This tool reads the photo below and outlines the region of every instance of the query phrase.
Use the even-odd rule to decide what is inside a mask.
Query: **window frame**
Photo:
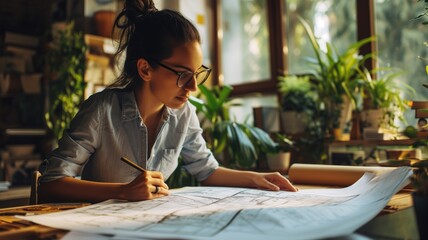
[[[267,9],[269,37],[270,49],[269,47],[271,64],[270,71],[271,79],[265,79],[255,82],[232,85],[234,89],[231,96],[242,96],[253,93],[272,94],[278,94],[278,76],[288,72],[287,60],[288,56],[285,50],[287,48],[286,33],[286,18],[283,13],[287,14],[285,10],[285,5],[283,0],[274,0],[276,1],[265,0],[267,5]],[[212,0],[210,6],[213,12],[212,39],[212,60],[213,64],[212,81],[212,85],[223,85],[221,62],[222,31],[221,0]],[[375,35],[374,22],[374,0],[356,0],[357,30],[357,41],[370,37]],[[370,53],[376,52],[376,43],[372,42],[363,46],[360,50],[362,55]],[[374,69],[376,63],[375,59],[371,58],[366,61],[365,66],[370,70]]]

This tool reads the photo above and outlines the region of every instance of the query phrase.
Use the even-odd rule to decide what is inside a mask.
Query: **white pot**
[[[309,118],[307,114],[303,112],[289,111],[283,111],[281,114],[282,121],[283,127],[285,134],[296,134],[305,132],[306,129],[309,122]]]
[[[277,171],[282,172],[286,172],[288,169],[290,165],[290,152],[281,152],[277,154],[268,154],[267,157],[267,162],[269,170]]]

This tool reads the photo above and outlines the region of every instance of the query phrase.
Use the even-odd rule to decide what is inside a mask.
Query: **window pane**
[[[411,100],[415,100],[426,101],[427,89],[422,87],[422,83],[427,83],[427,77],[425,71],[425,65],[427,64],[428,52],[428,47],[423,44],[427,39],[428,25],[422,25],[422,20],[412,20],[418,15],[424,12],[424,1],[417,2],[413,0],[375,0],[375,25],[379,58],[378,63],[380,67],[390,67],[405,70],[405,73],[399,77],[400,82],[405,82],[414,88],[417,92],[417,96],[411,96]],[[416,123],[414,116],[414,111],[409,110],[406,114],[406,118],[409,124]]]
[[[356,32],[356,10],[355,1],[331,0],[284,0],[286,5],[286,17],[288,25],[286,30],[288,46],[288,69],[290,74],[308,73],[308,62],[304,59],[309,56],[314,58],[315,55],[306,34],[297,17],[300,16],[306,20],[312,27],[321,47],[325,47],[325,42],[331,42],[337,49],[340,54],[345,51],[349,46],[357,41]]]
[[[154,0],[155,6],[159,9],[171,9],[179,12],[195,25],[198,30],[200,34],[201,40],[201,45],[203,56],[203,64],[207,66],[212,67],[210,54],[209,49],[210,45],[209,38],[209,27],[210,21],[208,11],[210,11],[207,6],[209,0]]]
[[[221,52],[222,56],[223,83],[228,84],[236,84],[254,82],[261,80],[265,80],[270,78],[269,36],[267,23],[266,0],[234,0],[232,1],[222,1],[222,21],[223,39]]]
[[[209,14],[208,13],[209,9],[207,8],[208,4],[208,0],[180,0],[179,3],[180,4],[179,11],[188,19],[193,23],[198,30],[200,34],[201,38],[201,46],[203,54],[203,64],[207,66],[212,66],[209,51],[210,44],[209,41],[209,29],[210,19],[208,19]]]

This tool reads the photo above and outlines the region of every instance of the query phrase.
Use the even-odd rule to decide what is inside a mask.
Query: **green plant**
[[[49,50],[47,54],[47,61],[50,74],[50,88],[48,92],[49,98],[49,108],[45,115],[47,125],[52,132],[57,140],[61,138],[64,130],[68,127],[71,120],[78,111],[78,107],[83,99],[85,86],[84,76],[85,68],[85,55],[87,47],[84,41],[82,33],[74,31],[74,24],[70,23],[64,31],[60,31],[58,45],[53,45]]]
[[[367,69],[359,70],[363,80],[362,85],[362,92],[365,96],[363,97],[369,100],[364,102],[366,103],[363,109],[382,109],[384,113],[384,118],[388,127],[396,127],[393,121],[397,118],[405,123],[405,119],[403,115],[404,111],[409,108],[409,102],[402,97],[403,92],[406,92],[410,94],[415,94],[415,90],[410,86],[404,83],[400,83],[395,79],[403,73],[393,69],[384,69],[382,74],[377,74],[379,70],[377,70],[370,72]],[[378,77],[374,79],[371,77],[376,73]]]
[[[204,100],[196,98],[191,98],[190,101],[196,108],[198,112],[202,114],[201,124],[204,130],[208,146],[217,156],[223,152],[226,156],[222,159],[218,157],[221,164],[233,168],[242,168],[246,169],[254,167],[260,154],[264,152],[270,152],[275,151],[277,145],[265,131],[246,123],[240,123],[231,119],[229,113],[229,109],[234,103],[229,97],[233,89],[231,86],[226,85],[221,88],[218,85],[210,89],[202,85],[198,87],[200,91],[199,97],[203,97]]]
[[[315,100],[317,96],[314,90],[314,86],[311,84],[309,76],[300,76],[291,75],[287,76],[278,76],[279,84],[279,91],[282,95],[281,102],[281,106],[283,111],[307,112],[310,116],[316,107],[316,103]]]
[[[303,18],[299,17],[301,23],[305,30],[315,54],[315,58],[308,58],[308,61],[316,68],[312,70],[313,77],[317,90],[319,99],[322,103],[319,107],[320,120],[327,132],[332,132],[333,129],[339,127],[339,119],[341,112],[341,107],[344,101],[344,95],[350,99],[355,108],[357,104],[356,94],[359,91],[358,86],[359,75],[357,69],[361,68],[364,62],[372,56],[372,54],[360,55],[359,51],[362,46],[373,41],[374,37],[367,38],[350,45],[344,53],[339,54],[333,44],[327,43],[325,52],[318,43],[314,34],[310,26]]]
[[[273,138],[274,142],[278,143],[277,144],[275,148],[271,151],[268,153],[272,153],[289,152],[295,148],[294,142],[290,139],[292,138],[286,136],[286,135],[278,133],[276,133]]]

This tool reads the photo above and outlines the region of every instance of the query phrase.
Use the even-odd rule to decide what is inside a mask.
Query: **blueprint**
[[[349,235],[379,213],[393,195],[406,185],[411,172],[410,168],[402,167],[377,177],[372,174],[366,174],[351,187],[340,189],[325,189],[303,190],[296,192],[289,192],[283,191],[275,192],[244,188],[212,187],[189,187],[173,190],[169,196],[147,201],[131,202],[111,200],[81,208],[62,212],[33,216],[21,217],[27,220],[52,227],[83,232],[109,234],[126,238],[173,239],[179,238],[187,239],[305,239],[322,238]]]

